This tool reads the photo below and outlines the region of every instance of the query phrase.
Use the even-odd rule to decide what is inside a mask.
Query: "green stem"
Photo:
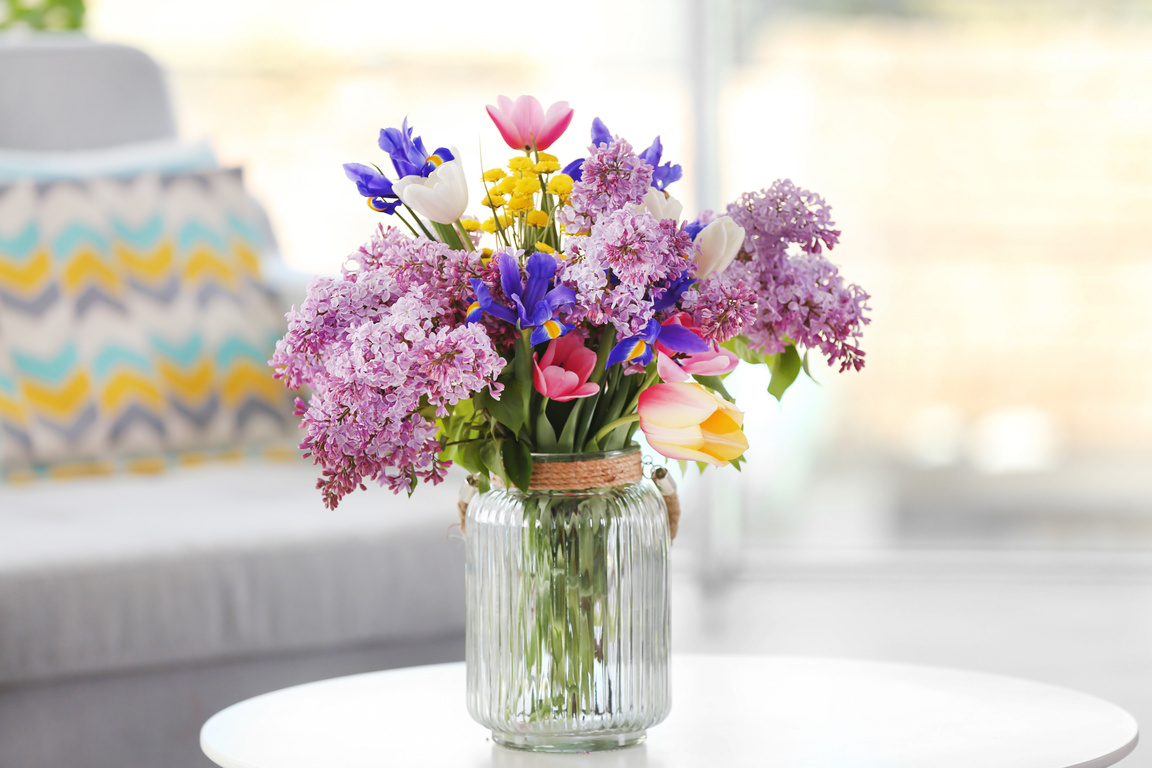
[[[475,247],[468,232],[464,228],[462,223],[459,219],[455,222],[455,226],[459,232],[461,241],[467,251],[474,251]]]
[[[638,421],[640,417],[638,413],[632,413],[616,419],[610,422],[603,427],[593,436],[592,440],[597,441],[606,436],[619,427]]]
[[[399,207],[394,212],[398,219],[403,222],[406,227],[410,230],[415,237],[419,237],[419,234],[413,226],[401,215]]]

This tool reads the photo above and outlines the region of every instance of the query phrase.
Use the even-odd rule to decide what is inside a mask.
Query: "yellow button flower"
[[[526,219],[526,223],[531,226],[542,227],[547,226],[549,219],[549,214],[540,210],[533,210],[528,212]]]
[[[461,218],[460,223],[463,229],[470,232],[480,229],[481,225],[478,220],[470,218]]]
[[[526,156],[513,157],[509,162],[508,166],[511,170],[519,172],[527,171],[531,171],[534,164],[530,158]]]
[[[533,208],[533,201],[531,197],[513,196],[507,204],[507,209],[511,212],[521,212],[529,210]]]
[[[550,173],[560,170],[561,166],[558,161],[548,161],[542,160],[533,165],[533,170],[537,173]]]
[[[506,174],[504,170],[500,168],[493,168],[484,172],[483,177],[484,180],[490,182],[495,182],[505,178]]]
[[[547,192],[562,196],[566,196],[571,193],[573,185],[573,181],[571,177],[565,174],[557,174],[551,178],[547,186]]]
[[[531,196],[540,190],[539,182],[533,178],[522,178],[516,182],[513,192],[515,196]]]

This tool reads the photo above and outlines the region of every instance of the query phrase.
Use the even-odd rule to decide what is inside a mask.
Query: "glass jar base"
[[[508,748],[527,751],[558,753],[570,753],[600,751],[618,749],[639,744],[646,739],[646,729],[628,733],[597,735],[565,736],[561,735],[551,736],[505,733],[493,731],[492,736],[496,743]]]

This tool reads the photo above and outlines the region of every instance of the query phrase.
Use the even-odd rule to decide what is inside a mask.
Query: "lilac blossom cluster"
[[[296,401],[306,436],[301,445],[324,470],[318,484],[326,505],[333,509],[343,496],[372,479],[396,492],[410,492],[421,481],[439,483],[449,464],[437,458],[441,450],[435,416],[446,416],[452,406],[485,388],[498,398],[501,387],[494,380],[506,364],[482,326],[464,324],[457,296],[464,276],[480,271],[480,257],[383,229],[351,259],[342,279],[316,278],[302,306],[288,313],[288,331],[278,343],[271,363],[289,388],[309,387],[313,391],[307,403]]]
[[[767,354],[781,353],[788,344],[820,349],[831,362],[839,361],[841,371],[864,367],[864,353],[858,345],[863,326],[869,322],[865,314],[869,295],[856,284],[846,284],[835,265],[825,258],[822,250],[833,248],[838,242],[840,232],[834,228],[829,209],[821,197],[782,179],[766,190],[745,194],[728,206],[727,213],[746,233],[742,257],[714,279],[719,284],[712,290],[720,292],[737,291],[736,284],[748,286],[758,298],[756,316],[743,332],[755,349]]]
[[[603,214],[621,209],[630,204],[640,203],[652,184],[654,168],[641,159],[626,140],[614,137],[612,141],[590,147],[590,156],[583,162],[580,180],[574,183],[567,205],[558,212],[557,219],[572,234],[588,232]]]
[[[669,293],[680,279],[694,269],[692,258],[694,251],[691,237],[671,219],[658,220],[648,212],[633,210],[629,207],[605,213],[594,223],[588,236],[573,239],[558,272],[560,282],[573,288],[577,299],[569,317],[569,322],[586,322],[599,326],[611,323],[621,337],[637,335],[660,310],[670,308],[678,297]]]

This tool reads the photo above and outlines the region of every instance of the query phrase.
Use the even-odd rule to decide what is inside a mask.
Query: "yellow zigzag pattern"
[[[91,385],[87,372],[81,371],[74,374],[61,385],[55,386],[41,383],[25,378],[21,383],[22,393],[31,407],[40,412],[49,414],[59,421],[68,421],[91,400]]]
[[[123,406],[137,403],[144,403],[159,413],[164,407],[164,398],[151,379],[134,371],[126,370],[112,375],[101,393],[100,404],[104,412],[118,412]]]
[[[222,399],[227,406],[234,407],[240,404],[253,393],[259,394],[262,398],[274,402],[282,396],[282,385],[272,377],[272,372],[266,367],[260,366],[249,360],[239,360],[224,376],[222,388]]]
[[[167,360],[160,360],[157,365],[161,379],[166,386],[177,394],[181,400],[193,402],[200,401],[212,394],[214,378],[214,365],[210,359],[205,358],[191,366],[186,370]]]
[[[172,242],[165,240],[158,245],[150,252],[143,251],[133,247],[122,241],[114,242],[113,249],[116,257],[127,273],[152,283],[158,282],[169,275],[173,268],[174,248]]]
[[[119,293],[122,285],[120,277],[109,266],[105,261],[100,258],[97,252],[89,248],[85,248],[78,251],[76,257],[72,259],[64,269],[63,276],[63,282],[68,291],[76,293],[81,286],[89,282],[101,284],[109,294]]]
[[[0,258],[0,286],[19,289],[23,294],[30,295],[40,292],[37,289],[50,280],[52,271],[52,262],[47,249],[41,246],[23,266],[19,263]]]

